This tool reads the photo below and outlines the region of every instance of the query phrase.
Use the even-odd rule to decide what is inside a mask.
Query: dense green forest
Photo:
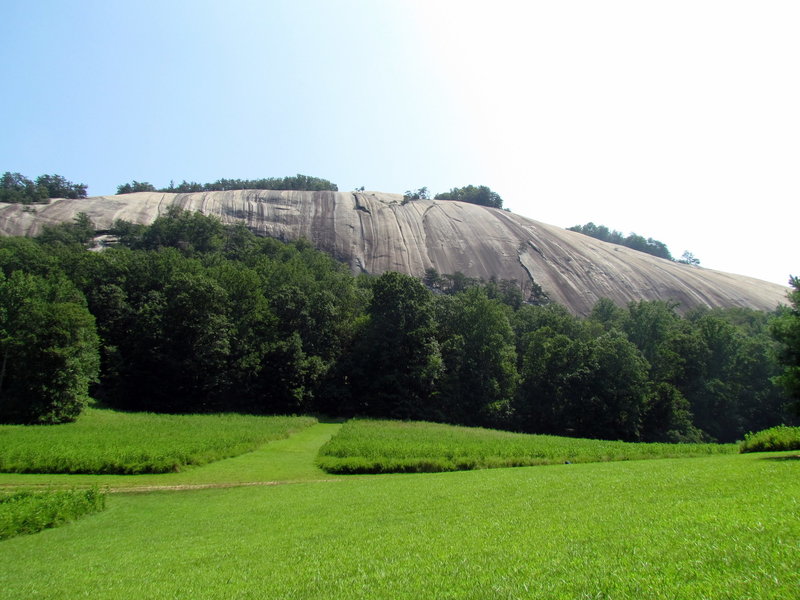
[[[290,244],[256,236],[243,226],[226,227],[216,218],[174,210],[147,226],[117,222],[118,245],[101,252],[86,252],[93,228],[85,215],[71,223],[46,228],[38,238],[0,238],[0,361],[0,420],[8,422],[57,422],[74,418],[90,394],[114,408],[176,413],[230,411],[253,413],[313,413],[418,419],[537,432],[612,439],[658,441],[737,440],[747,432],[791,421],[786,393],[771,381],[784,371],[777,357],[783,346],[770,335],[775,323],[794,322],[789,307],[772,314],[742,309],[677,311],[678,306],[666,301],[637,301],[623,308],[601,299],[588,318],[578,318],[544,298],[530,304],[513,282],[483,281],[429,271],[423,280],[393,272],[377,276],[352,276],[346,267],[302,240]]]

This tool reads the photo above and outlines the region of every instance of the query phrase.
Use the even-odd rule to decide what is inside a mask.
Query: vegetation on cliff
[[[18,203],[25,204],[46,203],[52,198],[84,198],[87,194],[87,186],[83,184],[75,184],[58,175],[39,175],[34,182],[20,173],[5,172],[0,179],[0,202],[7,203]]]
[[[134,180],[129,183],[122,184],[117,187],[117,194],[124,194],[138,192],[190,193],[197,192],[255,189],[266,190],[295,190],[318,191],[338,191],[337,185],[325,179],[305,175],[297,174],[298,175],[279,178],[264,178],[251,180],[241,179],[220,179],[212,183],[200,183],[183,181],[176,185],[172,181],[168,187],[159,189],[147,182],[141,182]]]
[[[440,200],[451,200],[471,203],[494,208],[503,208],[503,201],[499,194],[493,191],[488,186],[480,186],[468,185],[461,188],[453,188],[448,192],[437,194],[433,199]]]
[[[662,258],[673,260],[672,254],[664,243],[652,238],[644,238],[643,236],[633,233],[626,236],[619,231],[610,229],[604,225],[595,225],[592,221],[584,225],[577,225],[566,229],[578,232],[600,240],[624,246]],[[691,264],[698,264],[700,261],[696,261]]]

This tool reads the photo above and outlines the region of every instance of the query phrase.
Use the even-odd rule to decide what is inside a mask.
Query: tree
[[[629,338],[639,349],[645,358],[656,371],[660,368],[659,351],[662,345],[673,333],[679,326],[680,318],[676,312],[677,303],[665,301],[643,301],[631,302],[628,306],[628,314],[622,324],[622,328]]]
[[[87,186],[83,184],[75,184],[58,175],[40,175],[34,182],[19,173],[5,172],[0,180],[0,202],[29,204],[47,202],[49,198],[66,198],[73,199],[87,197]]]
[[[162,359],[159,370],[165,387],[169,386],[174,407],[181,411],[200,412],[219,410],[222,399],[226,399],[232,372],[228,364],[232,349],[233,327],[229,318],[230,310],[228,294],[220,285],[205,275],[177,274],[164,288],[165,303],[163,313],[160,355]]]
[[[773,322],[771,330],[773,336],[782,346],[779,358],[784,367],[784,372],[776,379],[794,400],[794,412],[800,416],[800,277],[790,277],[789,284],[793,289],[788,296],[791,306],[783,310],[778,318]]]
[[[436,400],[437,384],[441,376],[442,363],[433,316],[432,295],[418,279],[396,272],[387,272],[376,279],[372,288],[373,296],[367,311],[369,319],[353,349],[352,388],[354,406],[357,411],[376,416],[411,419],[434,418],[437,413]]]
[[[583,402],[575,407],[576,430],[585,435],[599,436],[609,439],[621,439],[634,441],[643,440],[643,425],[648,408],[648,364],[635,346],[621,332],[613,331],[595,338],[590,346],[592,354],[590,362],[593,370],[589,388],[583,398]]]
[[[294,176],[279,178],[264,178],[252,180],[232,179],[220,179],[212,183],[200,183],[183,181],[176,186],[172,180],[168,187],[157,190],[161,192],[174,193],[188,193],[208,191],[222,191],[251,189],[274,190],[334,191],[338,191],[338,186],[330,181],[320,178],[298,174]]]
[[[688,251],[684,251],[681,257],[677,262],[694,266],[700,266],[700,260],[693,255],[693,253]]]
[[[501,209],[503,204],[502,198],[495,192],[486,186],[480,186],[468,185],[461,188],[453,188],[448,192],[437,194],[434,199],[439,200],[449,200],[465,202],[495,208]]]
[[[38,186],[32,181],[19,173],[5,172],[0,179],[0,202],[9,203],[17,203],[26,204],[47,202],[48,198],[48,194],[46,189]]]
[[[596,225],[592,222],[589,222],[583,226],[579,225],[567,228],[568,230],[578,232],[602,241],[618,244],[623,244],[625,238],[621,231],[611,230],[606,225]]]
[[[625,310],[618,306],[610,298],[600,298],[594,305],[590,314],[589,319],[602,325],[606,331],[617,328],[618,329],[625,320],[626,316]]]
[[[163,247],[179,248],[186,256],[219,250],[224,246],[225,228],[221,221],[216,216],[206,216],[199,212],[185,211],[172,205],[165,215],[159,216],[149,227],[142,229],[119,222],[114,227],[122,233],[123,242],[136,249],[154,250]]]
[[[72,199],[85,198],[87,194],[87,184],[75,184],[67,180],[63,177],[59,175],[54,174],[52,175],[42,175],[36,178],[36,184],[37,186],[46,190],[49,198],[67,198]]]
[[[404,194],[403,202],[404,204],[412,200],[426,200],[430,198],[430,195],[427,187],[423,187],[416,190],[407,190]]]
[[[688,401],[677,388],[667,382],[651,383],[651,388],[649,393],[647,411],[644,416],[642,428],[642,438],[649,442],[688,443],[701,443],[705,438],[703,434],[692,422],[693,417]]]
[[[45,279],[39,276],[16,271],[8,278],[0,271],[0,422],[13,423],[56,423],[75,420],[87,401],[89,384],[96,380],[99,365],[98,342],[94,319],[87,309],[84,298],[71,283],[62,276]]]
[[[423,284],[430,289],[438,289],[441,281],[441,277],[436,269],[432,267],[428,267],[430,268],[426,268],[422,280]]]
[[[674,260],[666,244],[652,238],[646,238],[635,233],[631,233],[625,238],[621,232],[615,230],[611,230],[607,227],[603,225],[597,226],[592,221],[582,226],[578,225],[568,228],[568,230],[578,232],[600,240],[625,246],[638,251],[646,253],[669,260]]]
[[[44,225],[42,232],[35,238],[41,243],[51,245],[75,245],[88,246],[92,240],[96,232],[94,224],[86,213],[81,212],[75,217],[71,223],[61,223],[54,225]]]
[[[595,337],[589,327],[581,335],[571,338],[546,326],[525,336],[521,373],[522,380],[516,408],[521,423],[527,431],[634,441],[643,439],[645,416],[648,406],[647,363],[632,343],[619,331],[612,331]]]
[[[590,374],[588,366],[589,349],[585,341],[560,333],[547,325],[525,334],[518,342],[522,348],[521,357],[519,392],[514,407],[516,425],[529,432],[556,434],[576,434],[569,424],[570,413],[574,410],[570,405],[580,397],[581,390],[586,387]]]
[[[116,193],[119,195],[140,192],[155,192],[156,188],[151,184],[147,182],[140,182],[133,180],[132,182],[119,185]]]
[[[453,297],[442,296],[437,299],[437,304],[447,306],[440,313],[438,320],[445,373],[441,382],[443,419],[467,425],[496,425],[505,424],[517,385],[516,356],[513,331],[509,323],[507,310],[499,301],[488,298],[484,288],[475,287]]]

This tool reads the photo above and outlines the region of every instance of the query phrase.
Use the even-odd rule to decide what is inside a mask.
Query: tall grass
[[[42,491],[21,491],[5,494],[0,493],[0,540],[20,535],[34,533],[47,528],[55,527],[84,515],[105,509],[105,495],[96,488],[81,490]]]
[[[352,420],[344,425],[338,434],[321,448],[317,460],[318,465],[327,472],[341,474],[407,472],[434,472],[553,464],[684,457],[737,452],[736,444],[702,444],[633,443],[539,435],[522,434],[478,428],[459,427],[434,423],[369,420]]]
[[[48,426],[0,426],[0,472],[43,473],[133,474],[174,472],[251,451],[269,441],[283,438],[316,422],[313,417],[270,417],[226,414],[222,415],[161,415],[145,413],[126,413],[90,408],[74,423]]]
[[[740,445],[740,452],[758,452],[771,451],[800,450],[800,427],[791,427],[782,425],[754,433],[750,433],[746,434],[745,439]]]

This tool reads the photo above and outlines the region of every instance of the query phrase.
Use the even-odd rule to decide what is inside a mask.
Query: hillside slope
[[[497,209],[451,201],[422,200],[404,203],[401,195],[372,192],[317,192],[243,190],[186,194],[144,193],[76,199],[59,199],[26,211],[22,205],[0,204],[0,235],[35,235],[43,225],[72,220],[79,212],[87,213],[99,229],[109,229],[117,218],[147,225],[173,205],[218,216],[225,223],[243,222],[256,233],[289,241],[302,237],[350,265],[355,272],[379,273],[392,270],[420,276],[431,266],[441,273],[461,272],[472,277],[519,280],[527,296],[534,280],[556,301],[578,314],[586,315],[599,297],[607,297],[619,304],[642,299],[676,300],[685,308],[696,306],[735,306],[769,310],[786,301],[786,287],[757,279],[676,263]]]

